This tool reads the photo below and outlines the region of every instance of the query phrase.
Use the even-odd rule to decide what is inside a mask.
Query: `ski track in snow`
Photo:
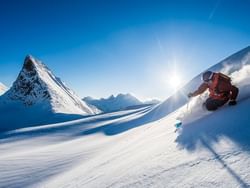
[[[20,134],[7,138],[7,142],[3,141],[0,145],[0,149],[4,151],[0,157],[0,186],[3,187],[216,187],[248,187],[250,182],[249,169],[243,166],[250,166],[249,152],[243,147],[238,146],[234,141],[223,137],[213,144],[207,141],[205,136],[203,141],[196,143],[199,145],[195,151],[189,151],[184,147],[179,147],[175,140],[178,135],[174,133],[174,129],[173,122],[179,113],[172,113],[171,115],[163,119],[153,122],[147,124],[113,136],[107,136],[102,133],[97,133],[90,135],[71,137],[64,140],[52,138],[66,136],[67,138],[67,134],[43,134],[39,135],[40,128],[35,128],[34,137],[26,137],[22,140],[16,141],[17,137],[21,137],[28,129],[22,130]],[[133,121],[134,116],[140,116],[137,110],[131,111],[115,113],[118,118],[111,120],[116,122],[127,121]],[[100,117],[95,126],[102,125],[102,121],[106,121],[105,115],[109,119],[112,115],[107,114]],[[81,130],[80,123],[74,131]],[[66,122],[60,126],[67,126]],[[146,114],[149,111],[142,111]],[[119,116],[120,113],[126,116]],[[91,123],[91,118],[87,121]]]

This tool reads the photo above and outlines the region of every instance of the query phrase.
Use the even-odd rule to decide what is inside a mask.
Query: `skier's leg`
[[[208,98],[205,103],[205,106],[208,111],[213,111],[217,109],[218,108],[216,104],[214,103],[214,99],[210,98]]]
[[[214,111],[218,109],[218,107],[220,107],[224,105],[228,100],[221,100],[210,98],[208,98],[205,103],[205,105],[208,111]]]
[[[237,96],[238,96],[239,90],[236,86],[232,85],[231,89],[231,93],[230,100],[236,100]]]

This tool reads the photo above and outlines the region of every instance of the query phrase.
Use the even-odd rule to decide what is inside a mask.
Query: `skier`
[[[210,93],[209,98],[205,101],[204,105],[208,111],[213,111],[227,103],[229,101],[228,105],[236,105],[237,103],[236,99],[238,95],[239,89],[231,83],[231,78],[221,73],[216,73],[211,71],[207,71],[202,74],[202,78],[203,82],[196,91],[193,92],[188,94],[188,98],[194,97],[201,94],[207,90],[208,88]]]

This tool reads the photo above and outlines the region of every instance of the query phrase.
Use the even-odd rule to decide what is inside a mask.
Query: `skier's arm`
[[[194,97],[201,94],[207,90],[208,89],[208,85],[206,83],[202,83],[197,90],[192,93],[193,98]]]

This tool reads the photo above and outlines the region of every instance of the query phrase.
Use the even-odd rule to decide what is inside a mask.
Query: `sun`
[[[171,87],[171,88],[175,90],[175,91],[179,89],[182,83],[182,79],[180,75],[176,73],[174,73],[170,75],[169,80],[169,84]]]

